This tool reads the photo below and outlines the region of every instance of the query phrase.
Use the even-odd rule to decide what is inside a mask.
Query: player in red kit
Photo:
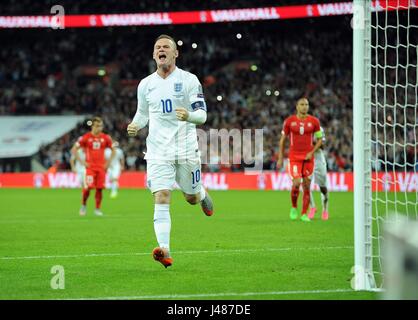
[[[102,198],[102,191],[105,187],[105,177],[108,166],[115,154],[115,152],[112,141],[110,136],[102,132],[103,128],[103,120],[99,117],[94,117],[91,122],[91,131],[80,137],[71,150],[75,158],[86,166],[86,172],[83,185],[82,194],[82,205],[79,212],[82,217],[86,214],[86,205],[91,189],[96,189],[95,197],[96,203],[95,210],[95,214],[99,216],[103,215],[102,211],[100,210]],[[85,153],[86,160],[84,161],[80,159],[77,152],[79,148],[83,148]],[[105,160],[105,148],[112,148],[112,153],[108,161]]]
[[[314,152],[319,149],[322,143],[322,132],[320,128],[319,120],[315,117],[308,114],[309,108],[309,103],[306,98],[302,98],[297,101],[296,109],[298,113],[289,117],[285,120],[284,125],[279,143],[279,152],[277,164],[279,170],[283,165],[283,160],[285,141],[288,136],[290,140],[289,155],[289,160],[287,170],[292,179],[291,199],[292,203],[292,207],[290,213],[290,217],[293,221],[298,218],[297,202],[301,183],[303,187],[303,203],[301,220],[307,222],[311,221],[306,214],[308,209],[310,201],[310,188],[311,178],[314,168]],[[317,137],[317,142],[313,146],[313,137]]]

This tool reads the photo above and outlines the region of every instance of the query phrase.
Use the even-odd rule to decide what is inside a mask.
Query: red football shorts
[[[292,179],[304,178],[308,177],[308,178],[312,176],[314,169],[314,158],[312,158],[312,159],[308,161],[298,160],[290,160],[288,163],[287,170]]]
[[[105,187],[105,177],[106,173],[104,169],[94,169],[86,168],[86,172],[85,177],[84,186],[90,189],[104,189]]]

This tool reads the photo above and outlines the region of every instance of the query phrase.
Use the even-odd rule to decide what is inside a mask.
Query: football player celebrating
[[[207,116],[207,111],[201,84],[195,75],[176,67],[176,59],[179,54],[175,40],[167,35],[160,35],[154,43],[153,58],[156,62],[157,70],[139,83],[137,92],[138,102],[137,111],[131,123],[127,126],[128,135],[133,136],[149,122],[149,133],[146,141],[147,149],[145,157],[147,164],[147,184],[154,197],[154,229],[159,246],[153,250],[153,257],[166,267],[171,266],[173,262],[170,252],[170,241],[171,221],[169,209],[172,189],[175,182],[179,185],[187,201],[193,205],[200,203],[204,213],[210,217],[213,213],[213,202],[201,183],[201,162],[197,139],[196,125],[205,123]]]

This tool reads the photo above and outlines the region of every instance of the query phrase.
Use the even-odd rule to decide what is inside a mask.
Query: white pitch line
[[[194,298],[212,297],[239,296],[250,296],[273,295],[285,295],[308,294],[319,294],[334,293],[355,292],[351,289],[330,289],[328,290],[315,290],[293,291],[282,291],[260,292],[240,292],[218,293],[187,294],[160,295],[153,295],[131,296],[102,297],[84,298],[64,299],[67,300],[130,300],[134,299],[143,300],[149,299],[153,300],[158,299],[171,299]]]
[[[353,249],[353,246],[337,246],[335,247],[317,247],[295,248],[290,247],[286,248],[270,248],[260,249],[223,249],[219,250],[183,251],[172,251],[172,254],[204,254],[211,253],[215,254],[222,253],[249,253],[254,252],[277,251],[306,250],[332,250]],[[67,258],[78,258],[95,257],[118,256],[130,256],[151,255],[151,252],[143,252],[141,253],[98,253],[86,254],[64,255],[54,255],[36,256],[4,257],[0,257],[0,260],[14,260],[37,259],[44,259]]]

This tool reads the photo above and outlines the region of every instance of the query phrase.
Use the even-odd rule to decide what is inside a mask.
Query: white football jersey
[[[148,136],[146,141],[147,149],[145,159],[163,160],[195,159],[200,157],[198,145],[196,129],[196,125],[190,122],[177,120],[175,110],[180,107],[187,109],[190,113],[200,108],[206,111],[206,105],[203,94],[202,87],[197,77],[193,74],[176,67],[174,71],[166,78],[164,79],[155,72],[142,80],[139,84],[137,92],[138,100],[137,112],[133,121],[139,126],[139,119],[146,124],[144,120],[148,120],[149,130]]]
[[[325,156],[322,147],[318,149],[314,154],[315,161],[320,162],[325,162]],[[320,129],[322,133],[322,139],[321,137],[323,144],[324,144],[326,140],[325,136],[325,132],[323,128],[321,126]],[[316,142],[316,139],[315,140]]]
[[[118,147],[116,147],[115,150],[115,154],[113,158],[111,163],[109,165],[109,169],[120,169],[121,167],[121,160],[124,159],[124,155],[122,149]],[[109,160],[113,149],[107,148],[105,150],[105,159],[108,160]]]
[[[85,168],[84,165],[83,165],[78,161],[77,160],[74,155],[71,155],[71,158],[75,160],[75,162],[74,164],[76,172],[84,172]],[[80,159],[83,161],[85,161],[85,154],[82,148],[79,148],[77,151]]]

